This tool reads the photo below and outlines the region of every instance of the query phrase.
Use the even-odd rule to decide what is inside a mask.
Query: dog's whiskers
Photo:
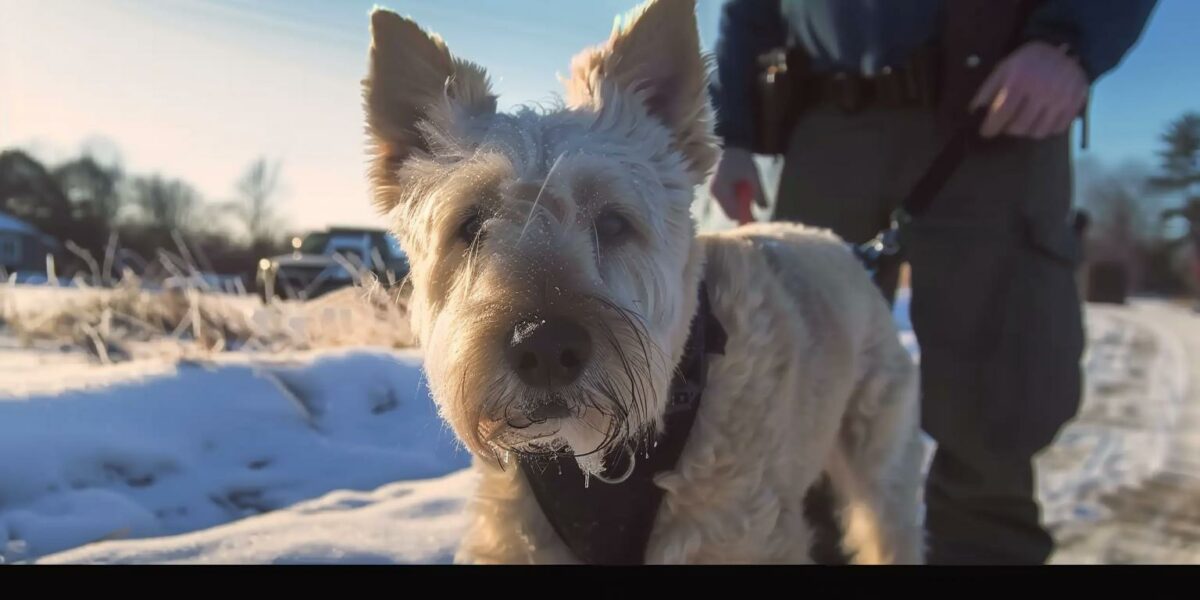
[[[653,379],[650,375],[653,371],[652,358],[665,363],[666,355],[647,333],[640,316],[602,297],[590,295],[587,297],[618,314],[627,326],[626,331],[632,335],[641,351],[641,358],[646,368],[641,377],[635,377],[632,369],[625,358],[624,345],[619,343],[614,336],[610,336],[609,342],[620,360],[631,382],[631,395],[640,401],[631,403],[636,422],[644,422],[648,416],[645,401],[658,396]],[[644,387],[650,385],[649,397]]]
[[[600,254],[601,250],[597,229],[594,221],[593,220],[591,230],[592,228],[594,247],[594,255],[597,269],[597,273],[602,273],[601,262],[601,258]]]
[[[539,202],[544,192],[547,185],[560,162],[566,153],[564,152],[559,154],[551,166],[546,175],[531,207],[518,239],[518,244],[523,240],[527,229],[538,207]]]

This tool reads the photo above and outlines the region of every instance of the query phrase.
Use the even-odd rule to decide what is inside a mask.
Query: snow
[[[1080,520],[1096,520],[1106,513],[1098,499],[1120,488],[1135,486],[1161,469],[1167,457],[1171,426],[1188,393],[1188,366],[1181,341],[1152,316],[1158,307],[1152,303],[1128,309],[1094,305],[1088,312],[1086,323],[1091,341],[1083,358],[1087,378],[1085,402],[1077,419],[1061,433],[1055,446],[1042,457],[1041,497],[1046,520],[1052,524]]]
[[[475,481],[470,471],[461,471],[433,480],[388,484],[370,492],[340,491],[278,511],[202,531],[173,537],[98,544],[44,558],[39,564],[141,564],[150,563],[299,564],[345,563],[362,564],[441,564],[450,562],[468,523],[462,507]]]
[[[1042,458],[1043,502],[1047,503],[1048,519],[1055,527],[1059,548],[1052,562],[1070,564],[1138,563],[1143,564],[1200,564],[1200,391],[1193,378],[1200,373],[1200,317],[1184,306],[1162,301],[1139,301],[1128,307],[1091,307],[1087,316],[1092,340],[1107,338],[1107,342],[1095,343],[1086,363],[1091,380],[1081,415]],[[1051,491],[1060,495],[1056,503]]]
[[[900,288],[896,292],[893,304],[893,320],[899,331],[900,339],[904,346],[913,357],[915,361],[919,361],[920,353],[915,334],[913,333],[909,310],[911,302],[911,290],[907,288]]]
[[[419,352],[363,347],[274,352],[223,352],[200,358],[144,353],[127,362],[105,365],[77,350],[43,342],[30,348],[6,337],[0,328],[0,371],[21,376],[0,378],[0,561],[51,563],[448,563],[467,524],[463,508],[475,484],[467,456],[437,415],[421,376]],[[1200,371],[1200,317],[1165,301],[1139,300],[1127,307],[1087,306],[1086,391],[1082,412],[1039,459],[1039,491],[1045,516],[1061,545],[1054,562],[1199,562],[1200,519],[1200,403],[1190,377]],[[907,293],[900,292],[895,316],[907,348],[920,357],[906,317]],[[15,302],[33,304],[71,295],[72,290],[31,289]]]
[[[120,377],[103,376],[98,384],[14,394],[0,386],[0,498],[0,555],[7,561],[32,559],[102,539],[172,535],[209,528],[240,518],[285,507],[337,490],[371,490],[391,482],[440,476],[466,467],[469,458],[442,424],[424,386],[416,353],[363,350],[295,353],[288,357],[222,356],[205,363],[148,361],[124,365]],[[79,371],[104,372],[107,368],[69,361],[58,369],[74,373],[73,383],[84,377]]]

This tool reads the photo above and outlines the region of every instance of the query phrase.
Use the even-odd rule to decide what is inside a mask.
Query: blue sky
[[[158,171],[190,181],[211,201],[227,199],[241,170],[259,154],[282,160],[283,202],[290,225],[303,228],[335,224],[377,224],[366,195],[359,83],[365,68],[368,11],[377,2],[353,0],[0,0],[0,127],[0,147],[23,146],[48,160],[59,160],[100,139],[117,148],[128,171]],[[488,67],[503,108],[552,98],[574,52],[606,39],[615,17],[637,4],[636,0],[553,1],[515,0],[393,0],[378,3],[408,15],[445,38],[453,52]],[[1094,93],[1090,155],[1112,164],[1135,159],[1154,165],[1158,134],[1165,123],[1185,110],[1200,110],[1200,42],[1200,1],[1161,0],[1140,43],[1117,70],[1100,81]],[[703,45],[714,43],[720,1],[700,0],[698,10]]]

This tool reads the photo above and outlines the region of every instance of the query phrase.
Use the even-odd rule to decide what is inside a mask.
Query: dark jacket
[[[966,114],[967,104],[995,65],[1023,41],[1038,40],[1070,45],[1093,83],[1117,65],[1140,36],[1157,0],[947,0],[939,35],[942,57],[938,110],[943,122],[954,122]],[[723,7],[716,49],[716,71],[711,92],[717,115],[717,132],[729,146],[750,147],[754,128],[753,111],[757,56],[787,44],[787,25],[783,22],[778,0],[728,0]]]

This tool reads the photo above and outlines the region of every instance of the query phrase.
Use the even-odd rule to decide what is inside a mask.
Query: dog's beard
[[[651,335],[641,316],[604,298],[591,295],[579,297],[581,319],[595,340],[596,350],[587,368],[574,384],[554,391],[533,389],[523,384],[494,356],[481,360],[483,353],[463,353],[452,370],[460,372],[461,381],[453,405],[468,412],[450,420],[469,447],[504,464],[510,455],[526,461],[567,453],[577,460],[584,471],[596,472],[603,468],[602,459],[623,445],[633,451],[648,445],[661,416],[670,371],[669,358]],[[461,426],[473,424],[475,430],[461,431]]]
[[[550,402],[563,407],[561,415],[538,417],[534,408],[516,410],[511,414],[493,423],[489,440],[494,452],[504,456],[515,455],[521,460],[539,460],[545,457],[569,455],[577,460],[581,466],[600,465],[604,455],[621,441],[621,432],[630,426],[630,419],[617,415],[602,402],[594,402],[584,391],[572,390],[564,393],[540,394],[539,403]]]

